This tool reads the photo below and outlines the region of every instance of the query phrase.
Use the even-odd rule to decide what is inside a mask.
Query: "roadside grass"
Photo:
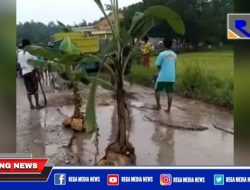
[[[176,92],[180,95],[185,97],[199,99],[212,104],[230,109],[234,108],[233,107],[233,90],[234,86],[233,73],[233,51],[219,51],[217,52],[208,52],[190,53],[182,54],[178,56],[177,64],[176,83]],[[129,81],[137,83],[149,87],[153,87],[153,77],[157,72],[155,65],[156,57],[151,57],[151,61],[150,68],[146,68],[142,67],[140,63],[138,64],[133,64],[131,73],[128,77]]]

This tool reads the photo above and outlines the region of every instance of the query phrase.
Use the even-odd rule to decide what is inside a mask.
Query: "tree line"
[[[17,43],[20,43],[23,38],[29,38],[32,43],[47,42],[51,41],[52,39],[52,35],[57,32],[60,31],[60,27],[59,25],[54,23],[55,22],[50,22],[50,23],[46,25],[46,24],[39,22],[29,21],[31,22],[19,23],[17,24],[16,29],[16,39]]]
[[[182,40],[195,46],[196,46],[201,42],[214,45],[218,45],[220,43],[226,43],[226,17],[227,13],[233,12],[233,0],[143,0],[143,2],[137,3],[129,6],[121,10],[124,16],[123,24],[126,29],[130,28],[132,21],[132,17],[136,11],[140,11],[142,12],[149,7],[155,5],[164,5],[176,11],[178,15],[180,15],[184,21],[186,32],[184,36],[177,36],[173,31],[169,25],[164,22],[160,23],[150,31],[148,35],[151,37],[162,37],[175,38],[177,37]],[[17,43],[20,43],[21,39],[27,37],[34,43],[41,42],[47,42],[53,40],[52,35],[60,30],[60,26],[53,22],[46,24],[39,22],[29,21],[31,22],[19,23],[17,25]],[[85,26],[90,25],[97,22],[88,23],[84,20],[80,23],[73,26]]]
[[[227,13],[233,12],[233,0],[143,0],[143,2],[132,5],[124,9],[123,12],[125,18],[124,23],[125,27],[128,28],[131,22],[133,13],[137,11],[142,11],[151,6],[156,5],[165,5],[174,10],[181,16],[184,21],[186,32],[184,36],[177,36],[181,39],[186,41],[194,46],[197,46],[199,42],[204,42],[213,45],[226,42],[226,23]],[[170,27],[166,23],[162,23],[153,28],[149,33],[149,36],[154,37],[161,37],[176,38],[176,35]]]

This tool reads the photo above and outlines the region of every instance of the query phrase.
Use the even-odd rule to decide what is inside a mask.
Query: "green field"
[[[178,56],[177,64],[176,89],[179,94],[187,97],[201,99],[208,102],[221,106],[231,108],[233,107],[233,64],[234,60],[233,55],[233,51],[220,51],[216,52],[210,52],[188,53],[182,54]],[[132,72],[129,77],[129,80],[143,85],[153,87],[152,79],[154,75],[157,71],[155,64],[156,57],[151,57],[151,61],[150,68],[144,68],[139,64],[133,64],[132,68]]]
[[[233,76],[233,67],[234,67],[233,63],[234,59],[233,56],[233,52],[222,52],[216,53],[213,52],[209,53],[192,53],[184,54],[180,55],[178,60],[177,67],[177,73],[182,73],[185,68],[191,65],[198,65],[204,70],[213,74],[220,79],[229,78]]]

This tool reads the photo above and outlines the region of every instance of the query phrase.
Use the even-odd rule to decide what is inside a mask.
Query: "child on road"
[[[149,37],[144,37],[143,39],[144,45],[143,50],[143,54],[142,65],[145,67],[149,67],[150,65],[150,54],[152,50],[151,44],[149,43],[148,38]]]

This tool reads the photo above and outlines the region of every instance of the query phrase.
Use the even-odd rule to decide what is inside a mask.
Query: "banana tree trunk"
[[[118,132],[117,141],[119,144],[121,149],[126,146],[126,128],[127,124],[126,113],[126,106],[127,108],[126,102],[125,91],[123,87],[123,83],[122,79],[118,79],[117,86],[117,105],[118,123]]]
[[[81,118],[83,117],[81,113],[82,101],[79,91],[77,82],[76,84],[75,82],[73,85],[74,104],[74,111],[73,118]]]

